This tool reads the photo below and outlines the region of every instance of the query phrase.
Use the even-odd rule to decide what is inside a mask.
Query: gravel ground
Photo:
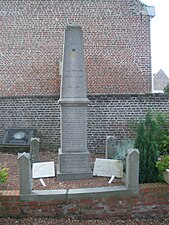
[[[125,183],[120,179],[115,179],[113,183],[112,184],[108,184],[108,182],[110,178],[106,177],[94,177],[91,179],[87,180],[83,180],[63,181],[58,181],[56,177],[54,178],[43,178],[44,183],[45,181],[46,187],[42,186],[42,185],[39,180],[40,179],[33,179],[33,189],[39,190],[42,189],[61,189],[65,188],[69,189],[74,188],[82,188],[101,187],[117,185],[122,185]],[[5,153],[0,152],[0,162],[3,166],[5,165],[8,169],[9,173],[9,177],[8,181],[4,184],[0,185],[0,189],[9,190],[19,190],[19,171],[18,169],[17,154]],[[50,152],[42,151],[39,156],[40,160],[39,159],[40,162],[55,161],[56,164],[57,162],[57,154],[54,152]],[[91,155],[91,163],[92,165],[94,161],[97,156],[97,158],[104,157],[104,155],[99,154],[97,155]]]
[[[143,219],[137,220],[139,219],[117,220],[112,219],[102,220],[75,220],[67,219],[45,218],[34,218],[28,217],[30,218],[0,218],[0,225],[13,225],[17,224],[24,225],[37,225],[41,224],[50,225],[90,225],[107,225],[112,224],[119,225],[123,224],[128,225],[147,225],[151,224],[154,225],[169,225],[169,218],[149,219]],[[47,187],[42,186],[38,179],[33,179],[33,189],[49,189],[70,188],[75,188],[96,187],[107,186],[118,185],[122,185],[125,183],[120,179],[116,179],[112,184],[108,184],[109,178],[101,177],[95,177],[89,180],[71,181],[59,181],[55,178],[49,178],[43,179]],[[16,154],[6,153],[0,152],[0,162],[3,166],[5,165],[8,169],[9,175],[9,179],[4,185],[0,185],[0,189],[9,190],[19,190],[19,173],[18,169],[17,156]],[[51,161],[55,161],[57,164],[57,155],[55,152],[51,152],[42,151],[40,154],[40,162]],[[100,154],[98,155],[91,155],[91,165],[95,160],[95,158],[102,158],[105,156]]]
[[[112,219],[104,220],[76,220],[64,219],[44,218],[26,218],[22,219],[6,218],[0,218],[0,225],[13,225],[17,224],[24,225],[43,225],[41,224],[48,225],[97,225],[110,225],[108,224],[115,225],[124,225],[122,224],[129,225],[168,225],[169,223],[169,218],[167,219],[144,219],[140,220],[136,219],[130,220],[132,219],[126,220],[116,220]]]

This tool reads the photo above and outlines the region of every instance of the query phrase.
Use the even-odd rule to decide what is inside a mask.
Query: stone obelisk
[[[88,179],[92,177],[92,173],[90,169],[89,160],[89,153],[87,150],[87,105],[89,101],[87,97],[86,83],[85,72],[84,60],[83,43],[83,35],[82,28],[76,25],[68,25],[65,31],[64,47],[63,60],[62,70],[61,87],[59,103],[60,104],[61,120],[61,147],[59,150],[58,159],[57,176],[58,180]]]

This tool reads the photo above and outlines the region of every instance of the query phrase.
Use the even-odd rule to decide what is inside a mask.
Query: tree
[[[141,120],[138,124],[136,134],[137,132],[137,136],[135,142],[135,148],[139,149],[140,154],[139,171],[139,182],[142,183],[149,183],[158,181],[158,171],[156,167],[156,163],[158,158],[158,146],[156,142],[156,135],[158,126],[156,121],[152,116],[150,112],[150,111],[147,112],[145,120]]]

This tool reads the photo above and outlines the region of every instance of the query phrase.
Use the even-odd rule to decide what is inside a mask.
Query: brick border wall
[[[129,137],[132,138],[133,134],[131,128],[131,121],[143,118],[149,109],[162,112],[169,112],[169,95],[165,94],[117,94],[119,95],[111,94],[101,94],[97,95],[89,95],[90,103],[88,107],[88,148],[90,151],[103,152],[105,151],[106,143],[106,135],[114,135],[119,140]],[[57,101],[60,96],[51,96],[47,97],[41,96],[29,97],[0,97],[0,141],[1,143],[4,129],[13,128],[32,128],[37,129],[41,140],[41,146],[49,149],[58,149],[60,142],[60,109]]]
[[[144,184],[140,185],[140,192],[138,196],[113,196],[105,198],[98,196],[98,198],[71,199],[63,200],[41,201],[28,202],[20,201],[19,191],[9,190],[0,190],[0,217],[12,216],[15,217],[24,217],[28,216],[33,217],[40,217],[44,216],[53,217],[65,217],[81,219],[104,218],[112,217],[116,219],[141,218],[165,217],[169,216],[169,185],[162,183],[156,183],[152,184]]]

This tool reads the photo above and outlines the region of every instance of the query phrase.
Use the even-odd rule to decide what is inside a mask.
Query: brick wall
[[[41,143],[45,148],[45,144],[47,144],[49,149],[50,147],[57,149],[59,144],[60,138],[60,109],[57,101],[59,98],[59,96],[47,97],[43,97],[39,96],[37,97],[4,97],[0,98],[0,137],[2,138],[4,129],[13,128],[30,128],[37,129],[41,142]],[[0,144],[2,142],[1,138]]]
[[[127,138],[133,138],[133,132],[131,128],[133,121],[137,121],[144,118],[149,109],[154,111],[165,112],[169,113],[169,95],[157,94],[132,94],[134,95],[129,94],[125,95],[126,94],[113,95],[92,95],[88,97],[91,101],[91,105],[89,106],[88,121],[88,144],[90,151],[104,152],[106,144],[106,135],[113,135],[117,140],[121,140]]]
[[[48,95],[58,94],[60,85],[59,62],[62,56],[63,36],[66,25],[72,23],[76,23],[82,26],[84,33],[84,44],[88,90],[89,93],[146,93],[151,91],[151,67],[150,44],[150,17],[139,13],[144,10],[140,2],[136,0],[43,0],[0,0],[0,41],[0,96],[43,95]]]
[[[14,191],[0,190],[0,217],[10,216],[17,217],[28,217],[26,216],[35,217],[45,217],[43,216],[52,217],[65,218],[86,219],[101,218],[101,219],[113,217],[114,219],[143,218],[151,218],[155,217],[162,218],[169,216],[169,185],[162,183],[157,183],[153,184],[144,184],[140,185],[140,191],[139,195],[135,196],[112,196],[105,198],[98,195],[97,198],[72,199],[62,200],[58,200],[54,199],[51,201],[40,201],[28,202],[20,201],[19,191]]]
[[[103,152],[105,151],[106,143],[106,135],[114,135],[119,140],[129,137],[132,138],[133,134],[131,128],[131,121],[143,118],[149,109],[162,112],[169,112],[169,95],[165,94],[127,94],[129,95],[121,94],[116,95],[89,95],[90,103],[88,107],[88,148],[90,151]],[[37,129],[41,142],[41,146],[50,149],[56,148],[57,150],[60,145],[60,109],[57,101],[59,96],[32,96],[28,97],[0,97],[0,142],[1,144],[4,129],[13,128],[32,128]]]

